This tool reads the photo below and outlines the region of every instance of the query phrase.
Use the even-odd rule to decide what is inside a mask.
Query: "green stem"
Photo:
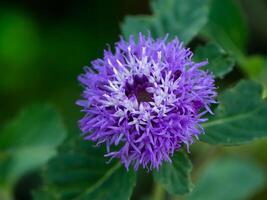
[[[1,184],[0,186],[0,199],[3,200],[13,200],[12,190],[8,187],[3,187]]]
[[[156,200],[164,200],[165,198],[164,199],[165,195],[165,190],[161,187],[163,186],[161,186],[157,183],[155,183],[154,187],[153,198],[151,199]]]

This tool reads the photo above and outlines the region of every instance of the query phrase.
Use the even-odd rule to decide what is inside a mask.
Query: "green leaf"
[[[203,124],[206,134],[201,136],[199,140],[214,144],[236,145],[249,142],[253,140],[267,136],[267,125],[266,121],[267,117],[267,102],[262,99],[262,89],[261,85],[255,82],[251,81],[240,81],[236,86],[231,89],[224,91],[219,97],[219,106],[216,108],[214,116],[210,117],[209,121]]]
[[[195,52],[194,59],[198,62],[208,59],[209,63],[207,66],[203,67],[203,69],[206,69],[213,73],[216,77],[222,78],[233,69],[235,62],[234,58],[230,55],[222,48],[218,44],[214,43],[209,43],[209,44],[197,48]]]
[[[241,12],[238,6],[235,1],[231,0],[212,0],[208,22],[204,29],[204,35],[205,35],[219,43],[224,49],[234,54],[238,61],[239,62],[243,62],[244,57],[243,53],[246,46],[247,40],[247,28],[245,23]],[[227,15],[226,13],[227,10]]]
[[[157,34],[153,27],[153,24],[155,24],[155,20],[156,18],[152,16],[144,16],[138,15],[140,16],[126,16],[122,25],[121,26],[122,31],[125,37],[129,37],[132,33],[133,34],[136,36],[137,36],[139,32],[146,34],[149,30],[151,32],[153,36],[156,36]]]
[[[157,182],[161,184],[170,194],[179,195],[185,194],[190,192],[192,189],[192,185],[190,177],[190,173],[192,169],[192,165],[189,159],[184,151],[181,151],[176,153],[173,157],[172,163],[165,163],[160,167],[159,171],[155,171],[153,172],[154,178]]]
[[[263,169],[254,163],[236,158],[220,158],[210,163],[201,174],[192,193],[189,196],[188,200],[226,200],[240,200],[249,199],[252,195],[263,187],[266,179],[266,175]]]
[[[10,122],[1,130],[0,137],[0,170],[4,169],[4,176],[1,176],[0,180],[5,184],[12,185],[23,175],[27,172],[38,167],[43,164],[56,153],[55,149],[64,139],[66,135],[66,132],[64,128],[60,117],[53,107],[49,105],[37,104],[24,109],[15,119]]]
[[[83,200],[87,199],[102,200],[110,200],[114,199],[119,200],[125,200],[129,199],[135,185],[136,179],[136,173],[131,171],[127,171],[120,163],[119,161],[107,164],[104,155],[104,149],[100,148],[92,147],[92,144],[87,141],[81,141],[77,142],[72,142],[68,145],[64,145],[57,156],[49,162],[44,172],[44,187],[39,191],[35,192],[35,199],[61,199],[59,200],[68,199]]]
[[[139,31],[145,34],[150,31],[153,37],[162,37],[169,33],[171,38],[176,36],[182,41],[186,44],[194,38],[207,22],[209,9],[209,0],[153,0],[151,4],[153,15],[149,16],[129,16],[125,18],[125,20],[121,26],[122,31],[125,37],[127,37],[131,34],[138,35]]]

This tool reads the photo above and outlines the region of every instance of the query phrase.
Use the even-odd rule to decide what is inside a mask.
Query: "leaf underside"
[[[66,135],[66,131],[64,127],[60,116],[53,106],[46,104],[36,104],[26,108],[20,112],[18,116],[10,122],[1,130],[0,137],[0,169],[5,168],[5,173],[0,179],[4,179],[6,184],[14,184],[23,175],[29,171],[34,169],[42,165],[49,159],[56,154],[56,147],[62,143]]]

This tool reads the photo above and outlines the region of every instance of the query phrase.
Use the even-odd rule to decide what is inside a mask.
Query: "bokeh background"
[[[145,14],[150,14],[149,0],[89,0],[85,1],[53,0],[0,0],[0,126],[12,118],[21,108],[34,102],[52,102],[60,111],[70,134],[75,134],[79,133],[76,123],[81,114],[75,102],[80,96],[81,88],[76,77],[82,72],[82,67],[90,64],[91,60],[102,56],[103,49],[117,41],[120,34],[120,25],[126,15]],[[267,55],[267,0],[241,0],[237,2],[245,17],[249,32],[247,47],[248,54],[256,54]],[[207,145],[199,144],[194,147],[196,164],[200,159],[208,159],[206,155],[229,153],[250,157],[267,167],[267,140],[262,141],[240,147],[225,148],[211,147]],[[17,184],[15,194],[16,199],[30,199],[30,190],[40,184],[37,170],[22,178]],[[267,199],[267,187],[256,195],[251,199]],[[227,78],[238,76],[243,76],[242,72],[234,70]],[[138,197],[140,193],[147,193],[144,189],[137,189],[134,197]]]

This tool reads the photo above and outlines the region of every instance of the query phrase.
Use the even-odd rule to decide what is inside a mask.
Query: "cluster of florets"
[[[158,168],[164,160],[171,162],[171,156],[184,145],[188,148],[198,136],[204,132],[200,124],[206,120],[202,116],[207,112],[211,113],[210,105],[216,102],[214,98],[216,97],[214,78],[210,73],[201,69],[202,66],[207,65],[207,60],[196,64],[192,59],[193,53],[188,49],[177,39],[167,42],[167,37],[155,40],[140,34],[136,43],[134,37],[130,37],[128,42],[122,39],[115,45],[115,54],[110,50],[104,51],[104,58],[93,61],[92,66],[85,68],[85,73],[78,77],[84,87],[83,100],[79,100],[78,104],[83,107],[84,117],[78,122],[86,140],[94,141],[97,145],[105,144],[107,149],[107,156],[111,158],[119,158],[127,169],[132,165],[136,171],[140,165],[146,169]]]

